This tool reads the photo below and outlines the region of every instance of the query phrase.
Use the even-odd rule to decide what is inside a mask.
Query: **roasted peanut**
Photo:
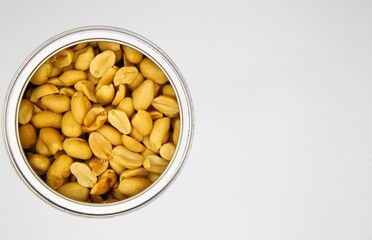
[[[153,81],[149,80],[145,80],[138,88],[134,90],[132,94],[133,100],[133,105],[136,110],[141,109],[145,110],[150,106],[153,101],[154,97],[154,86],[155,88]]]
[[[62,95],[52,94],[54,95],[48,95],[41,98],[41,103],[45,108],[57,113],[62,113],[70,110],[70,99],[68,96]]]
[[[83,49],[88,46],[88,43],[86,42],[82,43],[80,43],[76,45],[73,47],[72,48],[73,51],[75,52]]]
[[[49,153],[53,155],[54,154],[58,151],[63,149],[63,146],[61,137],[57,130],[56,130],[53,128],[42,128],[39,133],[39,137],[44,143],[47,148]]]
[[[50,74],[49,78],[53,78],[57,77],[61,75],[63,71],[61,68],[58,68],[53,66],[52,69],[51,73]]]
[[[116,59],[115,54],[112,50],[107,50],[95,56],[91,62],[90,63],[90,68],[89,68],[92,75],[97,78],[101,78],[110,68],[114,66],[115,62]]]
[[[133,196],[141,192],[151,185],[151,183],[148,179],[142,178],[126,178],[122,180],[119,185],[119,191],[123,194],[129,196]]]
[[[126,135],[122,135],[122,141],[125,147],[130,150],[134,152],[140,153],[141,152],[145,150],[145,147],[139,142],[131,137],[130,137]]]
[[[117,86],[121,84],[129,84],[133,82],[136,77],[138,73],[138,69],[137,68],[132,66],[133,67],[123,67],[119,69],[116,73],[113,82],[114,80],[114,85]]]
[[[143,160],[144,160],[143,156],[137,153],[131,151],[122,146],[116,146],[112,151],[112,159],[121,166],[130,169],[138,168],[139,167],[143,164]]]
[[[110,190],[115,183],[117,179],[117,177],[115,173],[112,169],[109,169],[107,170],[99,176],[98,181],[93,187],[90,192],[90,194],[104,194]]]
[[[98,101],[95,94],[95,87],[93,83],[87,80],[82,80],[75,83],[74,87],[78,92],[82,92],[89,100],[95,103],[98,103]]]
[[[46,84],[48,83],[44,84],[43,84],[32,90],[30,97],[30,101],[35,103],[36,102],[42,97],[45,96],[57,93],[59,93],[59,91],[57,87],[51,84]]]
[[[161,157],[169,161],[171,160],[174,154],[176,147],[173,142],[169,142],[163,145],[162,146],[159,151]]]
[[[148,112],[141,109],[139,109],[136,115],[133,117],[132,122],[133,127],[137,129],[137,130],[142,136],[146,136],[150,134],[151,130],[152,130],[153,124],[151,117],[151,116]]]
[[[129,61],[135,64],[139,63],[143,58],[143,54],[137,50],[127,46],[123,46],[124,53],[128,60]]]
[[[125,96],[126,88],[124,84],[120,84],[118,87],[118,89],[116,93],[114,98],[111,103],[114,106],[118,106],[124,98]]]
[[[83,129],[85,132],[89,132],[94,131],[102,127],[106,121],[107,119],[107,113],[105,109],[101,107],[92,107],[85,116],[83,122]]]
[[[75,69],[84,71],[88,69],[90,65],[90,63],[94,57],[94,52],[93,48],[89,46],[89,47],[86,48],[81,50],[82,51],[77,57],[75,61]]]
[[[112,152],[112,146],[110,142],[99,133],[98,132],[94,132],[89,135],[89,145],[94,155],[100,159],[108,160],[111,158]]]
[[[113,100],[115,96],[115,89],[113,85],[114,84],[109,84],[111,85],[104,85],[96,91],[96,97],[98,101],[101,105],[105,105],[110,104]]]
[[[51,61],[47,61],[41,65],[36,71],[33,75],[30,81],[31,81],[32,84],[39,85],[44,84],[48,79],[52,71],[52,64],[49,62]]]
[[[173,88],[170,84],[166,84],[163,88],[162,91],[163,95],[171,97],[176,98],[176,96],[175,92]]]
[[[82,133],[82,126],[77,122],[73,116],[71,111],[67,111],[63,116],[61,126],[61,130],[64,135],[68,137],[79,137]]]
[[[66,85],[57,77],[52,77],[54,78],[49,78],[47,82],[45,83],[53,85],[60,87],[64,87]]]
[[[136,128],[132,127],[131,131],[129,135],[131,137],[139,142],[142,142],[143,138],[144,138],[143,135],[140,134]]]
[[[27,155],[28,161],[30,165],[35,172],[37,174],[40,176],[45,175],[51,164],[51,162],[49,158],[43,155],[38,154],[34,154],[28,153]]]
[[[179,140],[180,128],[180,118],[176,118],[172,120],[173,132],[173,134],[172,139],[175,145],[177,145]]]
[[[115,66],[111,68],[109,68],[109,69],[98,82],[96,88],[96,90],[100,89],[102,86],[111,84],[112,83],[116,73],[118,70],[119,69]]]
[[[52,155],[49,151],[45,144],[41,139],[42,138],[38,137],[35,144],[35,149],[36,153],[46,156],[50,156]]]
[[[115,160],[116,159],[111,159],[109,160],[109,164],[111,168],[112,169],[113,169],[116,174],[117,175],[119,176],[126,168],[118,164]]]
[[[54,67],[61,68],[68,66],[72,61],[72,60],[74,53],[71,49],[66,49],[62,50],[53,56],[51,57],[50,61]]]
[[[175,98],[163,95],[160,96],[152,100],[152,106],[164,114],[169,115],[167,116],[177,114],[179,111],[179,109],[177,101]]]
[[[143,166],[147,171],[151,173],[160,174],[164,172],[169,163],[169,161],[155,155],[149,155],[144,159]]]
[[[70,170],[73,175],[77,178],[77,182],[82,186],[89,188],[91,188],[97,183],[97,179],[96,175],[93,174],[91,169],[87,164],[79,162],[75,162],[70,165]]]
[[[148,173],[148,172],[145,168],[141,167],[139,168],[126,170],[121,173],[120,177],[120,181],[121,181],[125,178],[138,177],[143,177],[143,178],[147,177]]]
[[[163,84],[167,82],[168,80],[166,76],[162,70],[152,61],[148,58],[144,58],[139,64],[139,67],[141,72],[144,76],[145,78],[153,80],[155,83],[159,84]]]
[[[110,125],[103,125],[102,127],[96,130],[99,133],[113,145],[117,146],[122,144],[122,134],[115,128]]]
[[[118,109],[125,112],[127,114],[128,118],[131,118],[135,112],[135,110],[133,106],[133,102],[132,98],[128,97],[126,97],[121,101],[117,107],[117,109]]]
[[[26,99],[22,99],[20,104],[18,116],[18,122],[21,124],[26,124],[31,120],[33,113],[33,105],[30,101]]]
[[[58,78],[67,86],[72,86],[76,84],[79,81],[87,79],[87,75],[84,71],[78,70],[68,70],[61,74],[62,75]]]
[[[89,197],[89,189],[83,186],[76,182],[69,182],[71,183],[67,183],[60,187],[57,191],[61,194],[69,198],[79,201],[87,201]]]
[[[59,90],[59,94],[67,96],[71,98],[76,92],[76,90],[72,88],[67,87],[63,87]]]
[[[102,174],[105,170],[107,170],[109,163],[109,161],[99,159],[95,157],[96,158],[90,159],[89,164],[90,168],[92,169],[92,173],[96,176],[98,176]]]
[[[70,176],[71,172],[70,171],[70,165],[71,165],[73,161],[71,157],[65,154],[62,154],[52,163],[47,172],[46,177],[46,181],[49,186],[54,189],[57,189],[62,186],[64,179]]]
[[[33,125],[29,123],[22,125],[19,127],[19,136],[22,148],[27,149],[28,149],[34,146],[35,143],[37,138],[35,129]]]
[[[64,140],[63,144],[63,148],[68,155],[74,158],[82,159],[86,160],[91,158],[92,154],[92,152],[87,141],[81,138],[68,138]]]
[[[110,50],[115,51],[120,50],[120,44],[118,43],[110,42],[106,42],[100,41],[102,42],[98,42],[98,46],[102,52],[103,51]]]
[[[48,110],[46,110],[34,114],[31,120],[32,124],[37,128],[51,127],[56,128],[61,128],[62,116],[62,114],[53,112]]]
[[[141,155],[145,158],[150,155],[157,155],[157,152],[153,151],[150,149],[146,147],[146,149],[145,150],[141,152]]]
[[[154,182],[160,177],[160,174],[153,173],[149,173],[147,176],[147,179],[151,182],[153,183]]]
[[[138,88],[143,82],[145,80],[141,72],[138,72],[138,73],[135,78],[132,82],[128,84],[128,88],[132,91]]]
[[[165,138],[169,130],[170,126],[170,119],[169,117],[166,117],[156,120],[154,124],[151,132],[149,136],[149,140],[151,145],[155,150],[159,150],[161,148],[163,139]]]
[[[77,92],[71,99],[71,110],[72,114],[76,121],[80,124],[82,124],[85,117],[88,112],[91,108],[91,104],[89,100],[83,93],[79,92]]]
[[[109,111],[108,115],[108,119],[109,123],[122,133],[125,134],[129,134],[131,130],[131,125],[129,120],[125,112],[118,110],[114,110],[116,109]]]

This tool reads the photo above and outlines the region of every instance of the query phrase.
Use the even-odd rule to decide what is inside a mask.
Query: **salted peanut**
[[[76,158],[86,160],[91,158],[92,154],[92,152],[87,141],[81,138],[66,138],[63,143],[63,148],[68,155],[74,158]]]
[[[152,120],[154,121],[163,117],[163,115],[160,111],[156,110],[151,110],[153,111],[148,111],[150,115]]]
[[[108,120],[110,124],[122,133],[125,134],[129,134],[131,130],[131,125],[126,113],[120,110],[115,109],[108,112]]]
[[[39,85],[46,83],[52,71],[52,64],[49,62],[51,61],[47,61],[41,65],[36,71],[33,75],[30,81],[31,81],[32,84]]]
[[[127,149],[123,146],[116,146],[112,151],[112,159],[121,166],[130,169],[139,168],[142,164],[144,159],[143,156],[137,153],[131,151]]]
[[[44,175],[45,175],[51,164],[51,160],[47,157],[43,155],[37,154],[27,153],[27,156],[28,162],[37,175],[41,176]]]
[[[89,100],[95,103],[98,103],[98,101],[95,94],[95,88],[94,84],[87,80],[80,80],[82,81],[78,81],[74,86],[74,87],[78,92],[82,92]]]
[[[93,203],[103,203],[104,201],[104,199],[102,198],[103,197],[97,194],[92,194],[91,193],[90,198]]]
[[[89,197],[89,189],[83,186],[76,182],[69,182],[71,183],[67,183],[60,187],[57,191],[61,194],[67,197],[77,201],[87,201]]]
[[[41,103],[45,108],[57,113],[62,113],[70,110],[70,99],[68,96],[62,95],[54,94],[52,95],[48,95],[41,98]]]
[[[120,192],[118,187],[119,185],[117,181],[116,183],[113,187],[112,190],[112,194],[115,198],[119,200],[123,200],[129,197],[125,195]]]
[[[68,137],[79,137],[82,133],[82,128],[81,124],[78,123],[73,116],[71,111],[69,111],[64,114],[62,119],[61,130],[64,135]]]
[[[175,98],[163,95],[162,95],[153,99],[152,104],[152,106],[161,112],[166,115],[173,115],[179,113],[179,107],[176,99]]]
[[[53,128],[42,128],[39,133],[39,138],[43,141],[47,148],[49,153],[54,154],[58,151],[63,149],[63,145],[62,142],[61,137],[57,130]]]
[[[167,82],[168,80],[166,76],[162,70],[152,61],[148,58],[144,58],[139,64],[140,71],[141,71],[145,78],[153,80],[155,83],[159,84],[163,84]]]
[[[124,53],[123,55],[123,65],[127,67],[134,66],[135,64],[129,61],[125,55]]]
[[[114,106],[118,106],[123,99],[124,99],[126,91],[126,88],[124,84],[120,84],[118,87],[118,90],[117,90],[114,98],[111,103]]]
[[[136,128],[132,127],[131,132],[130,131],[129,136],[138,141],[138,142],[142,142],[143,138],[143,135],[140,134]]]
[[[141,152],[145,150],[145,147],[139,142],[131,137],[126,135],[122,135],[122,141],[124,146],[128,149],[134,152],[140,153]]]
[[[146,147],[146,149],[145,150],[141,152],[141,155],[145,158],[150,155],[157,155],[157,152],[155,152]]]
[[[170,85],[172,84],[166,84],[165,86],[164,84],[162,91],[163,95],[171,97],[176,98],[176,95],[174,90],[172,86]]]
[[[64,179],[69,177],[71,173],[70,170],[70,166],[73,162],[73,159],[69,156],[65,154],[62,154],[52,163],[47,172],[46,177],[46,181],[49,186],[53,189],[57,189],[63,185]]]
[[[172,122],[173,130],[172,139],[175,145],[179,144],[178,143],[180,131],[180,119],[179,117],[172,120]]]
[[[128,88],[132,91],[136,89],[142,84],[145,79],[142,74],[143,73],[139,72],[138,73],[132,82],[128,84]]]
[[[143,163],[143,166],[148,172],[158,174],[162,174],[167,167],[169,162],[169,161],[166,160],[159,157],[155,155],[150,155],[146,157]]]
[[[71,49],[65,49],[60,51],[53,56],[51,57],[50,61],[54,67],[61,68],[68,66],[72,61],[72,60],[74,53]]]
[[[87,164],[80,162],[75,162],[70,165],[70,170],[73,175],[77,178],[77,182],[82,186],[86,187],[91,188],[97,183],[97,179],[96,175],[93,174],[91,169]]]
[[[132,92],[133,104],[133,105],[136,110],[141,109],[146,110],[151,104],[154,98],[154,82],[150,80],[145,80],[137,89]]]
[[[107,119],[108,118],[107,113],[104,108],[100,107],[94,107],[90,109],[85,116],[83,122],[83,131],[87,132],[91,132],[96,130],[102,127],[105,123]]]
[[[124,178],[138,177],[141,177],[146,178],[148,174],[148,172],[145,168],[141,167],[138,167],[140,168],[126,170],[122,172],[119,179],[120,179],[121,182]]]
[[[142,142],[146,147],[147,148],[156,153],[160,152],[159,151],[159,150],[154,148],[150,142],[150,140],[149,136],[145,136],[145,138],[144,136]]]
[[[98,101],[101,105],[105,105],[110,104],[113,100],[115,96],[115,89],[113,85],[114,84],[109,84],[111,85],[104,85],[96,91],[96,97]]]
[[[107,193],[113,186],[115,183],[117,179],[115,172],[111,169],[108,169],[98,177],[98,181],[93,187],[90,192],[90,194],[99,194],[99,195]]]
[[[68,87],[63,87],[59,90],[59,94],[62,95],[64,95],[69,97],[71,98],[76,92],[76,90],[72,88]]]
[[[59,91],[57,87],[51,84],[43,84],[39,86],[32,91],[31,95],[29,100],[34,103],[38,101],[41,97],[49,95],[58,93]]]
[[[49,78],[47,82],[45,83],[50,84],[60,87],[62,87],[66,85],[58,78],[60,77],[52,77],[54,78]]]
[[[111,158],[112,154],[112,146],[110,142],[99,133],[98,132],[94,132],[89,135],[89,145],[94,155],[100,159],[108,160]]]
[[[75,52],[83,49],[87,47],[88,45],[88,43],[86,42],[82,43],[80,43],[76,45],[73,47],[72,48],[73,51]]]
[[[111,84],[112,82],[113,84],[113,80],[115,76],[115,75],[119,68],[118,68],[115,66],[111,67],[113,68],[108,69],[108,70],[104,75],[99,81],[97,84],[96,89],[97,90],[101,88],[102,86]]]
[[[89,47],[86,48],[81,50],[82,52],[79,53],[76,58],[74,67],[76,68],[74,69],[85,71],[89,69],[90,63],[94,57],[95,56],[93,48],[89,46]]]
[[[142,178],[126,178],[122,181],[120,182],[119,187],[119,191],[123,194],[127,195],[128,196],[133,196],[141,192],[151,185],[151,183],[148,179]]]
[[[85,80],[87,79],[87,75],[84,71],[78,70],[68,70],[61,74],[62,75],[58,78],[66,85],[64,86],[70,86],[75,85],[78,81]]]
[[[116,73],[113,81],[115,86],[117,86],[121,84],[128,84],[133,82],[133,81],[136,77],[138,73],[138,69],[136,67],[132,66],[133,67],[123,67],[119,69]]]
[[[19,136],[22,148],[27,149],[28,149],[34,146],[36,142],[37,137],[36,136],[36,131],[33,125],[29,123],[22,125],[19,128]]]
[[[150,172],[147,176],[147,179],[151,182],[153,183],[154,182],[159,178],[161,174],[151,173]]]
[[[116,51],[120,50],[120,45],[119,43],[109,42],[100,41],[99,43],[98,41],[98,46],[101,51],[112,50],[112,51]]]
[[[122,145],[122,134],[115,128],[109,125],[103,125],[102,127],[96,130],[99,133],[113,145],[117,146],[118,145]]]
[[[109,161],[103,160],[95,157],[89,161],[89,165],[92,171],[93,175],[98,176],[102,174],[103,172],[107,170],[109,163]]]
[[[170,135],[170,131],[167,131],[165,136],[164,137],[162,141],[162,145],[163,145],[169,142],[170,140],[169,141]]]
[[[150,134],[153,126],[153,124],[151,116],[148,112],[141,109],[139,109],[137,113],[133,117],[131,122],[134,128],[136,128],[139,133],[143,136],[146,136]]]
[[[82,124],[85,117],[88,112],[91,108],[91,104],[89,100],[83,93],[79,92],[77,92],[71,99],[71,110],[72,114],[76,121],[80,124]]]
[[[151,132],[149,136],[150,145],[154,148],[154,149],[159,150],[162,145],[162,142],[164,138],[165,138],[170,127],[170,119],[169,117],[165,117],[155,121]]]
[[[116,174],[117,175],[119,176],[125,169],[126,171],[126,168],[118,164],[114,159],[110,159],[109,162],[109,166],[110,164],[111,169],[113,169]]]
[[[48,157],[52,155],[49,151],[45,144],[41,139],[39,136],[36,140],[35,147],[36,154],[37,153],[45,156],[49,156]]]
[[[135,64],[140,63],[143,58],[143,54],[137,50],[127,46],[122,46],[124,51],[124,53],[128,60],[129,61]]]
[[[26,124],[31,120],[33,113],[33,105],[30,101],[26,99],[22,99],[20,105],[18,113],[18,122],[21,124]]]
[[[176,147],[173,142],[169,142],[165,144],[160,148],[159,152],[161,157],[169,161],[171,160],[174,154]]]
[[[93,76],[97,78],[101,78],[108,70],[114,66],[115,62],[115,53],[111,50],[106,50],[99,54],[94,57],[90,64],[90,68],[89,70],[92,74]]]
[[[125,97],[119,104],[117,107],[117,109],[118,109],[125,112],[127,114],[128,118],[131,118],[135,112],[134,105],[133,107],[133,102],[132,98],[128,97]]]
[[[61,75],[63,71],[61,68],[58,68],[53,66],[51,72],[49,76],[49,78],[53,78],[57,77]]]
[[[86,71],[87,75],[89,81],[96,85],[98,84],[96,83],[98,83],[100,79],[99,78],[95,78],[90,72],[91,71]]]
[[[62,114],[53,112],[48,110],[45,110],[34,114],[31,120],[32,124],[37,128],[51,127],[56,128],[61,128],[62,116]]]

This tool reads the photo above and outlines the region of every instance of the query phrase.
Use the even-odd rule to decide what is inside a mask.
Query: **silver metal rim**
[[[184,79],[182,75],[176,66],[172,61],[162,50],[149,40],[135,33],[123,29],[104,26],[88,26],[74,29],[64,32],[50,39],[41,45],[27,57],[14,76],[7,92],[5,107],[3,113],[4,124],[3,129],[4,142],[12,163],[18,174],[31,190],[48,203],[56,207],[61,210],[80,215],[89,216],[109,216],[126,213],[143,206],[153,200],[166,190],[174,180],[182,168],[189,154],[193,137],[194,127],[194,116],[193,107],[190,94]],[[21,98],[29,81],[30,77],[39,66],[52,55],[61,50],[70,46],[87,41],[111,41],[130,46],[142,52],[160,66],[167,75],[176,92],[180,107],[181,128],[179,142],[174,157],[166,170],[156,182],[143,192],[129,199],[114,203],[104,204],[97,204],[83,203],[66,198],[50,188],[34,173],[27,162],[26,158],[20,145],[18,134],[18,109]]]

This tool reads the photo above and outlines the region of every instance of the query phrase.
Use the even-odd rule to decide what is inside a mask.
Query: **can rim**
[[[146,205],[158,197],[170,186],[179,174],[185,163],[190,151],[192,143],[195,123],[193,106],[190,93],[186,84],[185,80],[177,67],[167,54],[151,41],[138,34],[131,31],[115,27],[107,26],[87,26],[72,29],[61,33],[44,42],[29,55],[20,66],[13,77],[7,91],[5,102],[3,109],[3,129],[4,143],[13,166],[24,183],[38,196],[49,204],[63,211],[79,215],[95,217],[110,216],[127,213]],[[155,62],[164,71],[168,77],[169,81],[173,86],[179,102],[181,123],[179,141],[173,159],[163,174],[148,188],[142,192],[128,199],[112,203],[101,204],[85,203],[76,201],[63,196],[50,188],[38,177],[30,167],[20,145],[18,134],[18,112],[19,104],[30,78],[39,66],[57,52],[63,49],[82,42],[93,41],[111,41],[130,46],[140,51]]]

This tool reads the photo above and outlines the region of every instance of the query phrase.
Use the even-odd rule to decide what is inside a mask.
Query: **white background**
[[[30,52],[47,39],[63,31],[80,26],[99,24],[116,26],[134,31],[153,41],[171,57],[183,73],[192,94],[196,117],[195,137],[191,154],[185,167],[171,188],[153,203],[128,215],[102,219],[89,219],[63,213],[44,203],[23,184],[12,167],[3,145],[0,145],[0,190],[0,239],[261,239],[372,240],[372,1],[330,1],[321,0],[303,1],[111,1],[107,0],[73,1],[1,1],[0,3],[0,53],[1,99],[5,97],[6,88],[18,67]]]

